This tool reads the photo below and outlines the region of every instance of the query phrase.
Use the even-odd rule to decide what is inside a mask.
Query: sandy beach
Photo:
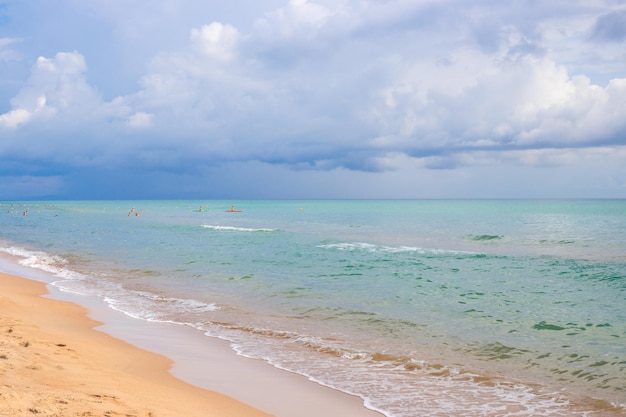
[[[0,273],[0,400],[0,416],[151,416],[258,417],[271,415],[280,417],[299,416],[341,415],[345,417],[374,417],[382,415],[364,407],[360,399],[314,383],[300,376],[276,369],[262,362],[238,357],[222,341],[215,341],[184,328],[130,319],[101,305],[86,303],[89,308],[68,301],[59,293],[50,294],[45,282],[29,279],[6,273]],[[198,343],[208,343],[209,348],[200,353],[193,347]]]
[[[47,292],[43,283],[0,273],[0,332],[2,336],[0,340],[0,416],[44,415],[49,416],[168,416],[260,417],[269,415],[221,394],[201,389],[181,381],[167,373],[173,363],[165,357],[140,349],[94,329],[99,323],[88,318],[85,309],[75,304],[40,297]]]

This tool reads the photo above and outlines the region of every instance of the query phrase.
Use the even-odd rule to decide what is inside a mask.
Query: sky
[[[0,0],[0,200],[47,199],[168,199],[459,198],[626,198],[626,0],[195,0]]]

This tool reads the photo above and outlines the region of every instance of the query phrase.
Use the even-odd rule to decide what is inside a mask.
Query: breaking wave
[[[275,232],[279,229],[265,228],[247,228],[227,226],[209,225],[201,225],[201,227],[208,229],[220,231],[243,232]]]

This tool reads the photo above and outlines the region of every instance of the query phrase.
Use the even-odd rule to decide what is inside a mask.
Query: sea
[[[258,359],[362,399],[363,405],[388,417],[467,416],[626,416],[626,199],[609,200],[371,200],[23,201],[0,201],[0,252],[24,266],[44,271],[54,278],[50,284],[65,292],[99,297],[112,308],[138,320],[186,325],[211,338],[226,340],[238,355]]]

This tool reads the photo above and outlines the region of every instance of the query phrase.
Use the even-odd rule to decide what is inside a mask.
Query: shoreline
[[[25,277],[20,266],[13,265],[9,272],[0,272],[0,305],[4,314],[0,322],[0,332],[9,334],[9,340],[0,345],[0,371],[7,394],[0,394],[0,416],[32,413],[31,409],[43,415],[75,415],[87,411],[97,413],[107,410],[129,415],[150,416],[262,417],[272,415],[276,417],[339,415],[347,417],[381,417],[380,413],[367,409],[359,398],[315,383],[302,376],[277,369],[262,361],[237,356],[226,342],[205,336],[201,332],[179,325],[149,322],[131,318],[106,306],[104,302],[96,298],[64,293],[42,280]]]
[[[158,416],[198,416],[225,417],[235,415],[250,417],[264,417],[270,415],[224,395],[204,390],[181,381],[168,373],[172,361],[166,357],[140,349],[95,329],[100,323],[87,317],[87,309],[76,304],[42,297],[48,293],[44,283],[21,277],[0,273],[0,304],[3,313],[0,319],[0,331],[4,336],[0,345],[0,372],[3,388],[0,395],[0,416],[33,414],[75,416],[85,413],[113,415]]]

